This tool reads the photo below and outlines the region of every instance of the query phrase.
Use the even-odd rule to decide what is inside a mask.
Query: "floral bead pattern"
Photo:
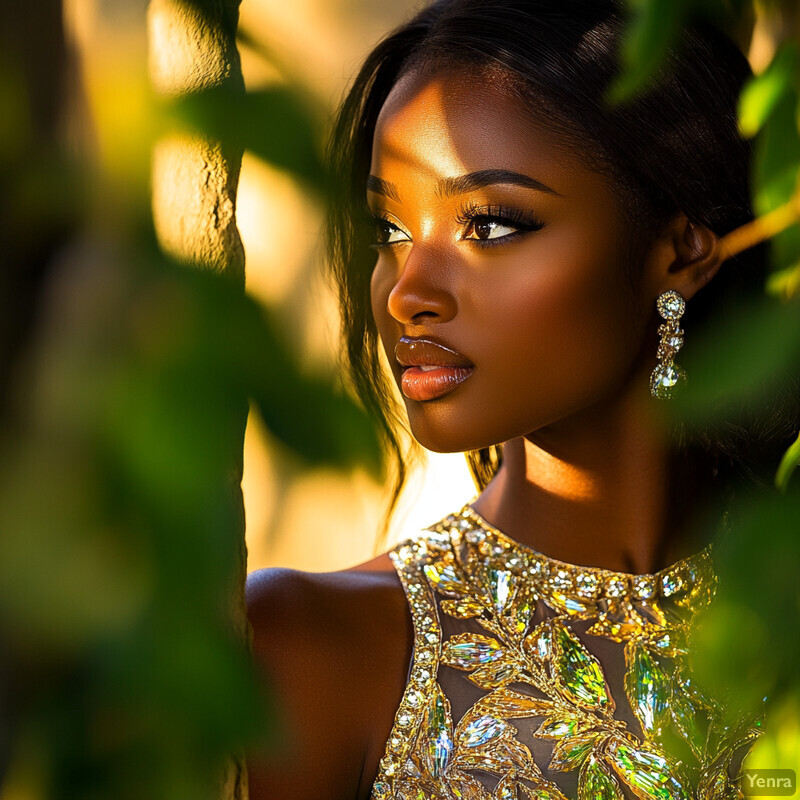
[[[731,768],[760,732],[761,719],[734,718],[690,676],[689,642],[694,617],[711,603],[717,586],[711,546],[653,575],[632,575],[557,561],[518,544],[488,523],[468,505],[395,549],[390,553],[407,595],[416,634],[409,678],[372,792],[372,800],[618,800],[726,800],[743,797]],[[615,698],[602,662],[586,644],[595,639],[618,643],[624,654],[624,679]],[[478,697],[457,720],[442,685],[442,669],[451,669],[478,689]],[[542,752],[543,742],[552,747],[548,758],[538,763],[531,750]],[[446,622],[456,621],[457,632],[445,637]],[[623,704],[629,713],[616,713]]]

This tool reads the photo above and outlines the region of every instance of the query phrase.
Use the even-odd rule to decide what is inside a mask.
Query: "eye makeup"
[[[481,246],[493,246],[508,243],[546,226],[534,213],[512,206],[471,204],[462,205],[454,221],[463,228],[459,240],[474,242]],[[386,212],[376,210],[368,212],[369,221],[374,231],[374,240],[371,246],[377,248],[411,242],[411,237]],[[508,233],[491,235],[504,228],[509,229]]]
[[[466,228],[461,240],[477,242],[480,246],[493,246],[506,243],[543,228],[545,224],[534,214],[513,206],[491,205],[481,205],[472,203],[462,207],[456,220]],[[490,235],[499,228],[511,229],[511,233],[494,236]]]

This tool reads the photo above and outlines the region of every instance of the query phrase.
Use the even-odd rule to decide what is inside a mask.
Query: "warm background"
[[[311,570],[340,569],[368,559],[375,553],[377,533],[387,493],[365,475],[320,470],[294,477],[256,417],[251,415],[246,438],[244,484],[250,569],[279,565]],[[308,360],[324,368],[334,362],[338,340],[338,319],[335,300],[322,278],[322,257],[320,238],[321,208],[288,176],[245,153],[239,189],[238,222],[245,247],[248,291],[280,310],[288,330],[299,339]],[[370,47],[420,4],[404,0],[314,0],[245,0],[242,5],[240,29],[247,44],[240,45],[244,76],[249,90],[286,78],[302,84],[330,115]],[[390,538],[394,540],[434,522],[470,499],[475,489],[461,454],[429,454],[427,469],[413,473],[393,522]]]

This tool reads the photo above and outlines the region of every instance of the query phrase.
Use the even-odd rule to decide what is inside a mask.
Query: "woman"
[[[447,0],[435,3],[378,45],[366,62],[340,112],[332,149],[343,192],[331,216],[330,237],[352,376],[363,402],[378,418],[397,453],[397,421],[378,355],[381,345],[403,397],[412,436],[431,451],[467,453],[481,493],[464,508],[390,552],[349,571],[319,576],[275,569],[253,575],[248,586],[255,655],[275,695],[281,745],[250,762],[252,798],[672,798],[736,796],[731,781],[758,728],[752,718],[723,724],[725,704],[691,677],[685,650],[693,619],[714,594],[712,543],[718,513],[742,472],[756,472],[776,451],[787,431],[760,437],[751,428],[738,451],[734,420],[677,437],[665,422],[668,396],[683,374],[674,361],[685,336],[694,336],[739,297],[762,290],[765,258],[759,248],[723,263],[719,238],[753,217],[748,196],[748,148],[736,131],[736,98],[749,70],[745,59],[724,36],[706,28],[683,32],[653,88],[632,102],[611,108],[602,99],[614,75],[623,20],[615,3],[597,0]]]

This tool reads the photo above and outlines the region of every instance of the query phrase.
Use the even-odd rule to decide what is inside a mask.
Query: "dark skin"
[[[375,132],[368,204],[377,218],[378,259],[372,277],[372,311],[397,382],[403,371],[393,355],[400,336],[434,336],[470,359],[475,373],[447,395],[430,401],[405,400],[412,432],[426,448],[451,453],[503,442],[505,459],[497,476],[472,504],[486,519],[518,541],[559,560],[636,573],[656,572],[696,547],[664,524],[670,479],[668,445],[658,419],[659,404],[649,396],[648,376],[655,363],[656,296],[675,289],[688,301],[713,277],[721,263],[716,235],[679,214],[651,242],[632,288],[623,271],[626,223],[608,177],[591,170],[541,123],[520,112],[519,102],[473,75],[442,73],[408,75],[397,83],[384,106]],[[252,575],[247,588],[256,662],[278,699],[282,746],[249,761],[252,800],[284,797],[305,800],[368,798],[405,684],[413,640],[406,600],[387,554],[352,570],[322,575],[266,570]],[[444,180],[488,170],[507,170],[523,177],[472,188]]]

